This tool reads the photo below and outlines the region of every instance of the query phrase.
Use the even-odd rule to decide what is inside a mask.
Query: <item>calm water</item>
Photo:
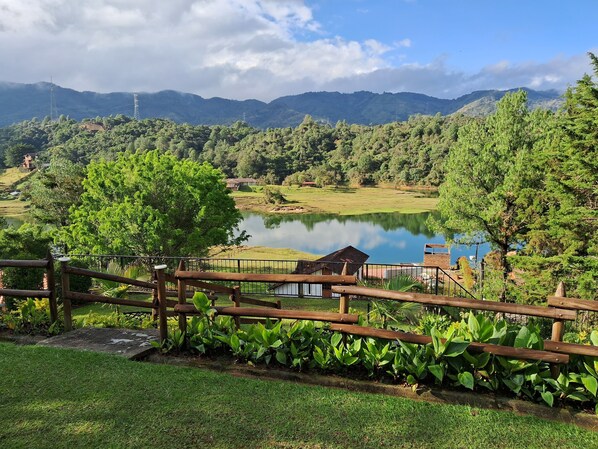
[[[431,213],[410,214],[371,214],[355,216],[338,216],[314,214],[288,215],[261,215],[250,213],[244,213],[244,220],[239,227],[252,236],[246,244],[282,248],[290,248],[322,255],[330,253],[340,248],[351,245],[370,255],[369,263],[423,263],[423,248],[425,243],[445,243],[444,238],[431,232],[425,223]],[[451,250],[452,263],[456,263],[457,257],[475,255],[476,247],[454,246]],[[480,245],[479,256],[483,256],[489,249],[488,245]]]

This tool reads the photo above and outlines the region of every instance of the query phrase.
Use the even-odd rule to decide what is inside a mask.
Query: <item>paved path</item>
[[[142,330],[138,330],[107,328],[95,328],[87,327],[74,330],[69,332],[43,340],[37,344],[54,347],[85,350],[113,354],[123,356],[130,359],[137,359],[142,358],[156,349],[151,345],[151,341],[158,341],[159,335],[158,330],[152,329]]]

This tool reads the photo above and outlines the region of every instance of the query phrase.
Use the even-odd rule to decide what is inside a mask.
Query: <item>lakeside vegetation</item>
[[[0,343],[1,375],[0,439],[12,448],[131,447],[190,447],[207,446],[215,448],[367,448],[398,447],[448,449],[471,447],[522,449],[553,447],[567,448],[592,447],[598,445],[598,434],[575,426],[500,411],[480,409],[467,406],[425,403],[407,399],[276,381],[241,378],[197,368],[136,363],[117,357],[94,353],[38,347],[17,347],[12,344]],[[30,373],[53,373],[34,376]]]

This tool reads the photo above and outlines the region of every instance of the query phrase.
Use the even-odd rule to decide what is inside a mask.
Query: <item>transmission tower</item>
[[[58,116],[56,102],[54,90],[54,85],[51,76],[50,87],[50,121],[52,121],[57,120]]]
[[[134,94],[134,111],[133,118],[136,120],[140,120],[139,110],[138,95],[139,94]]]

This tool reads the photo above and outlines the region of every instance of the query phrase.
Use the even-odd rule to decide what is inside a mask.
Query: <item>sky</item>
[[[167,89],[197,94],[205,98],[256,99],[264,101],[310,91],[330,91],[415,92],[443,98],[454,98],[476,90],[527,87],[539,90],[563,90],[591,70],[587,51],[598,53],[598,0],[217,0],[0,0],[0,81],[26,83],[51,80],[62,87],[99,92],[154,92]]]

